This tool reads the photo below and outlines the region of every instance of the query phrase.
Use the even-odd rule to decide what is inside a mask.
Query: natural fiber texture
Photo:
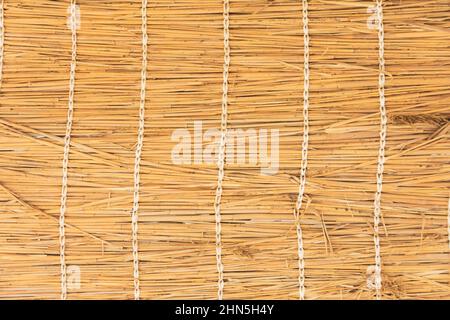
[[[138,233],[138,216],[140,193],[140,171],[143,143],[144,139],[145,119],[146,90],[148,57],[148,48],[147,5],[148,5],[146,0],[142,0],[141,12],[142,52],[142,61],[141,74],[140,93],[139,116],[138,137],[135,149],[134,178],[133,203],[132,214],[132,239],[133,261],[134,291],[134,299],[139,301],[140,297],[139,266]]]
[[[0,88],[1,86],[3,70],[3,66],[4,48],[4,8],[3,1],[4,0],[0,1]]]
[[[221,219],[221,202],[223,190],[223,186],[225,161],[225,157],[227,137],[228,107],[228,98],[229,76],[230,59],[229,30],[229,11],[230,9],[229,0],[224,0],[223,5],[224,50],[223,78],[222,95],[221,129],[221,133],[218,154],[218,179],[214,204],[216,231],[216,260],[218,276],[218,300],[223,300],[224,282],[224,268],[222,260]]]
[[[299,188],[297,200],[294,212],[294,217],[296,225],[296,229],[298,246],[298,257],[299,279],[299,296],[300,300],[305,300],[305,266],[304,255],[303,234],[300,222],[300,211],[302,206],[306,184],[306,178],[308,158],[309,134],[309,91],[310,87],[309,82],[310,76],[309,55],[310,40],[309,33],[308,4],[308,0],[302,0],[302,7],[303,38],[304,46],[304,55],[303,74],[304,78],[303,91],[303,137],[301,157],[301,162]]]
[[[387,117],[385,91],[385,86],[386,74],[384,52],[384,35],[383,12],[383,0],[377,0],[376,5],[377,26],[378,34],[379,66],[379,80],[378,87],[380,110],[380,142],[377,167],[377,186],[374,203],[374,231],[375,259],[374,278],[377,301],[381,299],[382,280],[381,269],[381,253],[379,229],[381,218],[381,199],[385,159],[385,152],[387,133]]]
[[[77,39],[76,6],[76,0],[71,0],[69,4],[71,39],[71,56],[69,86],[68,111],[67,116],[66,131],[64,139],[64,147],[62,167],[62,185],[60,205],[59,227],[60,257],[61,287],[61,300],[67,299],[67,269],[65,255],[65,239],[65,216],[67,205],[68,181],[69,158],[73,120],[74,116],[74,100],[75,78],[77,51]]]
[[[279,129],[279,172],[262,176],[259,164],[224,163],[221,203],[221,258],[223,265],[224,299],[299,299],[299,266],[297,224],[302,227],[305,268],[305,299],[375,299],[374,200],[380,141],[379,40],[374,0],[308,0],[309,64],[309,135],[307,172],[303,203],[297,222],[293,216],[299,192],[304,128],[304,57],[303,0],[230,0],[229,27],[230,62],[228,84],[227,129]],[[148,59],[145,96],[145,130],[139,172],[139,286],[141,299],[218,299],[215,198],[218,174],[217,164],[198,163],[179,165],[172,163],[173,131],[182,128],[192,132],[195,119],[203,122],[203,131],[221,128],[224,60],[224,0],[160,0],[147,2]],[[383,4],[385,87],[388,133],[386,145],[379,229],[382,285],[379,292],[382,299],[450,299],[450,278],[448,224],[450,172],[450,56],[449,9],[447,0],[384,0]],[[81,16],[77,33],[76,68],[65,225],[65,254],[68,299],[133,299],[135,295],[131,213],[134,204],[136,140],[140,125],[142,54],[142,0],[77,0]],[[69,1],[32,0],[4,0],[4,59],[0,103],[0,298],[59,299],[61,295],[59,220],[72,50],[72,32],[67,26]],[[81,285],[73,285],[73,272],[79,269]]]
[[[449,245],[449,250],[450,248],[450,198],[449,196],[448,211],[448,229]]]

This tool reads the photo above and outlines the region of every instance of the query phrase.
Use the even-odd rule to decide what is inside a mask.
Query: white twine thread
[[[71,17],[71,6],[69,6],[67,12],[68,12],[67,25],[69,29],[72,29],[74,27],[77,29],[80,29],[81,25],[81,15],[79,5],[76,5],[75,7],[75,11],[76,19],[73,20]],[[74,26],[74,21],[75,21],[75,25]]]
[[[375,281],[376,299],[381,300],[382,279],[381,272],[381,254],[379,228],[381,217],[381,201],[383,178],[385,158],[385,151],[387,132],[387,115],[385,101],[385,69],[384,44],[383,5],[382,0],[377,0],[377,19],[379,48],[379,93],[380,123],[380,141],[377,170],[377,187],[374,202],[374,233],[375,255]]]
[[[0,87],[2,83],[3,70],[4,54],[4,34],[5,36],[4,29],[4,2],[5,1],[1,0],[0,5]]]
[[[76,0],[71,0],[70,7],[71,31],[71,43],[72,41],[69,87],[68,112],[67,114],[66,131],[64,141],[64,151],[62,169],[62,184],[60,204],[59,231],[60,255],[61,293],[61,300],[67,300],[67,268],[65,260],[65,216],[67,199],[68,179],[68,168],[72,126],[73,122],[74,102],[75,74],[76,67],[77,49],[76,17]]]
[[[221,137],[219,146],[218,163],[218,179],[214,205],[215,215],[216,247],[216,260],[218,275],[218,300],[223,300],[224,282],[224,268],[222,260],[221,222],[221,202],[223,187],[225,155],[227,132],[228,104],[228,84],[230,60],[229,29],[229,0],[224,0],[223,12],[224,40],[224,54],[223,77],[222,111],[221,116]]]
[[[449,196],[448,207],[448,244],[450,250],[450,198]]]
[[[303,235],[300,221],[300,212],[302,205],[306,184],[306,178],[308,159],[309,131],[309,83],[310,79],[309,60],[309,49],[310,38],[309,33],[308,4],[308,0],[302,0],[302,7],[303,28],[304,40],[304,69],[303,114],[304,121],[303,124],[303,132],[302,155],[300,175],[300,182],[298,196],[294,212],[294,216],[296,224],[296,228],[298,249],[298,259],[299,275],[298,279],[299,285],[299,296],[300,300],[305,300],[305,265],[304,254]]]
[[[142,0],[141,16],[142,22],[141,26],[142,36],[142,55],[141,78],[140,96],[139,119],[138,139],[135,154],[134,179],[133,207],[132,210],[132,240],[133,262],[134,292],[134,299],[139,301],[140,297],[139,265],[138,234],[138,218],[139,202],[140,180],[140,165],[144,138],[145,118],[146,87],[147,75],[147,46],[148,42],[147,27],[147,0]]]

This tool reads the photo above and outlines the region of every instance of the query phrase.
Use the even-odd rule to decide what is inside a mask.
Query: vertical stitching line
[[[0,85],[1,87],[3,76],[3,71],[4,53],[4,34],[5,36],[4,27],[4,2],[5,1],[1,0],[0,5]]]
[[[377,170],[377,188],[374,201],[374,234],[375,256],[375,279],[376,299],[380,300],[382,295],[381,291],[382,287],[381,264],[381,255],[379,227],[381,216],[381,201],[383,178],[385,158],[385,151],[387,131],[387,115],[385,101],[385,69],[384,46],[384,35],[383,12],[383,4],[382,0],[377,0],[377,12],[379,59],[379,83],[378,87],[379,95],[380,121],[380,141]]]
[[[448,205],[448,244],[450,250],[450,198],[449,196]]]
[[[138,139],[135,154],[134,179],[133,207],[132,212],[132,240],[133,262],[134,294],[134,299],[139,301],[140,297],[139,265],[138,234],[138,218],[139,202],[140,180],[140,165],[144,138],[145,118],[146,87],[147,73],[147,45],[148,41],[147,28],[147,0],[142,0],[141,15],[142,22],[141,26],[142,36],[142,57],[140,95],[139,120]]]
[[[62,183],[60,205],[59,230],[60,255],[61,293],[61,300],[67,300],[67,269],[65,259],[65,216],[67,199],[68,179],[68,170],[71,136],[72,127],[73,121],[74,101],[75,76],[77,52],[76,14],[76,0],[71,0],[70,5],[71,37],[71,59],[70,70],[69,91],[68,108],[66,130],[64,141],[64,152],[62,168]]]
[[[302,155],[300,177],[299,191],[294,212],[294,216],[296,224],[297,241],[298,249],[298,259],[299,275],[298,279],[299,283],[299,296],[300,300],[305,300],[305,264],[304,255],[303,234],[300,222],[300,212],[302,205],[306,184],[306,176],[308,161],[309,129],[309,80],[310,76],[309,63],[309,47],[310,39],[309,35],[308,2],[307,0],[302,0],[302,13],[304,42],[304,70],[303,111],[303,116],[304,120],[303,125],[303,132]]]
[[[218,179],[214,205],[215,215],[216,247],[216,260],[218,275],[218,300],[223,300],[224,282],[224,268],[222,260],[221,224],[221,202],[223,187],[222,187],[224,176],[225,153],[227,133],[228,103],[228,83],[230,60],[229,29],[229,11],[230,9],[229,0],[224,0],[223,8],[224,45],[224,54],[223,77],[222,107],[221,118],[221,136],[219,148],[218,163]]]

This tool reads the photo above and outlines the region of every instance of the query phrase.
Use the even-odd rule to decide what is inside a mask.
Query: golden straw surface
[[[148,56],[145,127],[140,174],[139,245],[140,294],[142,299],[217,299],[214,199],[217,182],[216,164],[173,165],[171,158],[173,130],[184,128],[193,131],[194,121],[203,121],[203,129],[220,128],[224,54],[222,0],[148,0]],[[379,138],[378,63],[378,34],[372,23],[375,0],[309,0],[310,65],[309,154],[305,197],[300,216],[304,239],[306,299],[375,299],[375,290],[367,287],[368,271],[374,265],[373,212]],[[303,44],[302,5],[300,0],[230,0],[230,37],[231,57],[228,94],[228,129],[278,129],[280,133],[279,171],[273,175],[261,175],[259,165],[226,163],[221,205],[222,247],[225,299],[298,299],[298,273],[297,238],[293,213],[298,192],[303,122]],[[385,0],[384,7],[386,78],[386,105],[389,118],[380,224],[383,299],[450,299],[450,255],[448,239],[448,207],[450,184],[450,13],[448,0]],[[68,299],[130,299],[134,298],[131,238],[131,210],[133,206],[133,170],[138,127],[142,56],[141,0],[78,0],[81,22],[77,31],[77,63],[74,100],[75,106],[69,165],[65,264],[81,268],[81,288],[68,290]],[[67,24],[69,1],[31,0],[4,0],[4,60],[0,99],[0,299],[58,299],[60,295],[60,273],[58,221],[71,54],[71,31]]]

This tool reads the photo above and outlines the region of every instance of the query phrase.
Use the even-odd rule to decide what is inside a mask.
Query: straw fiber
[[[174,144],[172,133],[179,128],[194,133],[194,121],[202,121],[203,131],[221,126],[224,56],[223,0],[147,0],[148,59],[145,104],[145,131],[141,156],[138,222],[140,299],[217,299],[218,275],[216,264],[216,225],[214,209],[218,170],[216,163],[174,164],[171,157]],[[374,201],[380,133],[379,84],[379,41],[374,12],[376,0],[309,0],[310,72],[309,105],[309,149],[305,192],[299,220],[303,233],[306,299],[375,299],[376,291],[371,283],[375,261],[374,232]],[[304,42],[301,0],[231,0],[229,24],[231,57],[228,84],[228,129],[279,130],[279,169],[273,175],[262,175],[260,163],[226,163],[221,204],[221,257],[224,269],[224,299],[299,299],[299,275],[296,224],[293,213],[298,195],[303,136]],[[450,187],[450,5],[449,0],[387,0],[383,2],[386,76],[385,92],[388,123],[380,222],[382,299],[450,299],[449,203]],[[80,285],[68,288],[68,299],[134,299],[131,209],[132,211],[135,157],[138,136],[142,55],[141,0],[76,0],[79,10],[73,120],[68,171],[67,207],[65,213],[65,260],[68,270],[80,270]],[[59,299],[61,294],[59,224],[63,159],[67,117],[72,43],[69,16],[70,1],[32,0],[4,0],[4,38],[0,109],[0,299]]]

